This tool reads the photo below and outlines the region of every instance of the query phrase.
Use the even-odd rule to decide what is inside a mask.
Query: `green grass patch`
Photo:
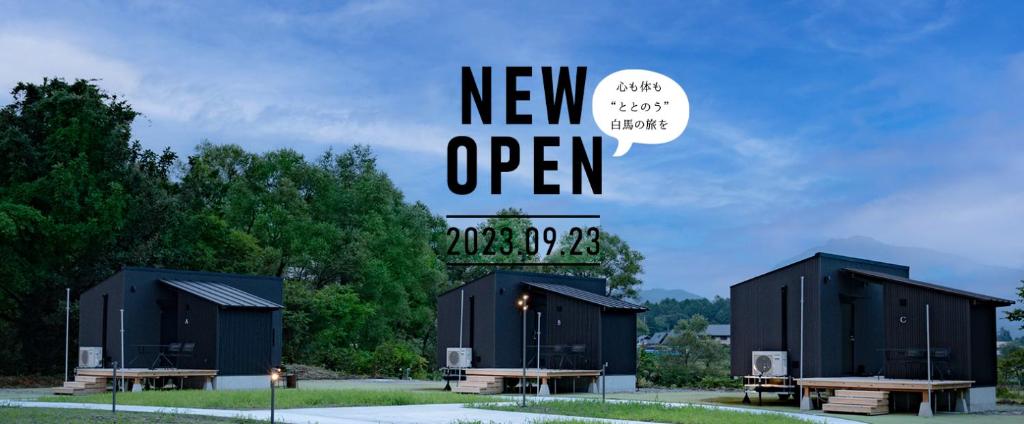
[[[479,408],[506,411],[525,412],[580,417],[616,419],[665,423],[692,424],[785,424],[802,423],[806,421],[778,414],[757,414],[718,410],[696,406],[673,406],[655,403],[623,402],[605,402],[589,401],[544,401],[528,403],[526,408],[507,404],[476,404],[471,406]]]
[[[284,389],[276,391],[276,408],[293,408],[347,406],[387,406],[427,404],[487,402],[492,399],[485,396],[468,395],[441,391],[392,391],[349,389]],[[171,407],[233,409],[269,409],[270,401],[270,389],[262,390],[213,391],[191,390],[153,391],[118,393],[117,404]],[[82,396],[48,396],[38,400],[46,402],[111,403],[111,393],[104,393]]]
[[[1024,390],[1011,388],[1003,386],[999,386],[997,389],[997,400],[999,403],[1010,404],[1024,404]]]
[[[0,407],[0,422],[9,423],[21,423],[42,424],[46,423],[89,424],[115,422],[119,424],[140,424],[151,423],[174,424],[254,424],[263,422],[236,418],[223,418],[196,416],[147,413],[120,412],[115,415],[108,411],[72,409],[5,407]]]

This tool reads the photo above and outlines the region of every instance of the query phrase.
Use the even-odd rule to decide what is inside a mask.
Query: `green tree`
[[[481,277],[498,269],[523,270],[528,268],[520,263],[540,263],[539,254],[531,252],[538,250],[538,237],[527,230],[534,226],[533,220],[525,217],[525,212],[515,208],[504,208],[495,213],[496,217],[492,217],[474,226],[476,237],[466,237],[467,232],[465,228],[459,228],[459,239],[454,247],[456,255],[450,255],[448,250],[452,240],[452,235],[446,235],[446,242],[439,253],[446,262],[481,263],[486,265],[454,266],[449,268],[449,277],[454,285],[462,284]],[[485,244],[493,237],[494,241],[492,248],[493,253],[484,253]]]
[[[722,378],[728,376],[728,348],[705,334],[709,323],[702,315],[696,315],[688,319],[680,320],[666,340],[665,345],[667,351],[659,356],[661,382],[676,385],[701,385],[701,381],[708,378]]]
[[[79,80],[69,83],[59,79],[44,79],[41,84],[20,83],[12,90],[13,102],[0,109],[0,257],[0,274],[0,325],[8,340],[0,346],[0,355],[6,359],[0,366],[3,371],[33,372],[54,370],[63,364],[62,351],[53,347],[63,345],[63,308],[64,288],[71,288],[73,298],[125,264],[143,264],[151,262],[167,223],[175,218],[178,208],[170,193],[169,170],[176,157],[169,150],[159,154],[141,148],[131,137],[131,127],[137,114],[125,101],[107,94],[89,81]]]
[[[729,299],[716,296],[711,300],[704,298],[679,300],[667,298],[656,303],[648,302],[643,303],[648,310],[644,315],[651,332],[670,331],[679,320],[691,318],[696,315],[702,315],[712,324],[728,324],[730,320],[730,304]]]
[[[347,370],[366,369],[352,351],[371,352],[380,344],[397,340],[414,348],[412,353],[426,355],[432,353],[434,302],[439,289],[445,285],[444,269],[435,252],[440,218],[432,215],[422,203],[408,204],[389,178],[378,168],[371,150],[358,145],[339,155],[329,151],[315,162],[309,162],[296,152],[287,149],[252,155],[236,146],[204,143],[190,159],[181,186],[181,196],[192,211],[177,237],[188,250],[178,255],[178,264],[192,265],[209,263],[219,269],[235,266],[249,272],[279,275],[289,280],[285,299],[286,313],[285,330],[290,342],[303,348],[285,350],[287,361],[312,361]],[[242,249],[228,252],[232,246],[219,240],[237,240]],[[322,295],[343,309],[326,308]],[[339,320],[337,313],[353,314],[349,320]],[[233,264],[217,262],[224,258],[236,258]]]
[[[549,272],[575,276],[605,278],[607,282],[606,295],[617,298],[636,298],[642,281],[639,276],[643,273],[644,254],[631,248],[626,241],[611,233],[601,230],[596,240],[584,234],[581,242],[579,235],[567,231],[561,238],[558,246],[554,251],[559,253],[546,256],[543,261],[550,265],[544,268]],[[582,263],[598,263],[598,266],[583,266],[565,265],[565,263]],[[560,254],[573,251],[582,253],[582,255]],[[597,250],[597,254],[588,253]]]
[[[1024,329],[1024,308],[1016,308],[1006,312],[1006,318],[1011,321],[1022,322],[1021,329]],[[1017,291],[1018,297],[1024,303],[1024,280],[1021,280],[1021,284]]]

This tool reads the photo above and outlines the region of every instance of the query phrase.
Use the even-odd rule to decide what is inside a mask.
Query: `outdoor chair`
[[[563,345],[552,345],[551,363],[554,365],[556,369],[562,369],[562,365],[566,360],[566,352],[567,346]]]
[[[572,359],[570,363],[571,368],[576,369],[579,363],[583,361],[585,356],[586,350],[586,345],[580,344],[575,344],[570,347],[570,351]]]
[[[176,352],[180,351],[181,345],[180,343],[172,343],[166,346],[166,350],[158,347],[156,357],[150,368],[151,369],[159,368],[165,361],[171,368],[175,367],[175,363],[169,358],[177,353]]]
[[[941,379],[946,379],[952,376],[951,359],[951,350],[948,348],[935,348],[931,350],[932,365],[934,377]]]

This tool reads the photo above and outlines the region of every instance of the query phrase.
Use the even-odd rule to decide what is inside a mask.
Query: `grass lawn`
[[[764,396],[764,407],[758,407],[756,397],[751,405],[742,404],[743,392],[735,391],[672,390],[674,391],[661,391],[609,394],[608,398],[613,399],[706,404],[751,408],[758,408],[781,412],[806,413],[836,417],[873,424],[1004,424],[1011,422],[1024,422],[1022,412],[1011,413],[955,414],[941,412],[930,418],[923,418],[911,413],[899,413],[871,416],[844,414],[840,415],[826,414],[820,410],[810,411],[800,411],[798,406],[794,403],[779,402],[775,396]],[[591,398],[596,395],[586,394],[574,396]],[[1000,409],[1007,410],[1015,407],[1000,405]]]
[[[505,404],[478,404],[473,406],[485,409],[573,416],[578,417],[603,418],[666,423],[693,424],[716,424],[720,423],[755,424],[787,424],[800,423],[805,421],[775,414],[751,414],[739,412],[717,410],[700,407],[674,407],[666,405],[649,403],[602,403],[598,401],[542,401],[529,403],[526,408]]]
[[[24,423],[37,424],[50,423],[91,424],[107,422],[115,422],[121,424],[136,424],[153,423],[176,424],[219,424],[238,423],[253,424],[261,422],[249,420],[180,415],[124,412],[115,416],[108,411],[42,408],[0,407],[0,422],[9,423]]]
[[[394,391],[347,389],[282,389],[276,391],[276,408],[328,407],[335,406],[389,406],[423,404],[460,403],[487,402],[493,398],[440,391]],[[263,390],[213,391],[191,390],[153,391],[118,393],[117,400],[119,404],[170,407],[233,409],[269,409],[270,397],[270,389]],[[38,400],[45,402],[111,403],[111,393],[103,393],[83,396],[47,396]]]

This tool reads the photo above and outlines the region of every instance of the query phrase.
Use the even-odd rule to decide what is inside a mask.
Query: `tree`
[[[728,299],[716,296],[713,300],[703,298],[679,300],[667,298],[655,303],[647,302],[643,305],[649,309],[643,314],[651,332],[670,331],[679,320],[691,318],[696,315],[706,317],[710,324],[728,324],[730,320],[730,303]]]
[[[703,316],[697,315],[691,318],[679,320],[673,331],[666,340],[664,350],[655,352],[650,360],[641,364],[640,374],[648,381],[665,386],[696,386],[711,387],[728,385],[728,348],[706,335],[708,322]]]
[[[1024,329],[1024,308],[1016,308],[1006,312],[1006,318],[1011,321],[1022,322],[1021,329]],[[1017,290],[1018,296],[1024,303],[1024,280],[1021,280],[1021,286]]]
[[[642,283],[639,276],[643,271],[644,254],[634,250],[622,238],[600,229],[598,240],[584,236],[579,242],[579,235],[568,231],[563,235],[555,251],[560,253],[575,250],[583,255],[563,254],[553,254],[545,257],[544,262],[550,265],[544,268],[549,272],[566,275],[605,278],[607,282],[606,295],[617,298],[635,298],[639,295],[637,290]],[[594,266],[565,265],[565,263],[598,263],[600,265]],[[597,250],[597,254],[588,253]]]
[[[287,279],[285,331],[290,343],[301,348],[285,349],[285,359],[292,361],[312,361],[353,372],[367,369],[352,355],[374,351],[382,342],[405,344],[415,354],[431,354],[435,297],[445,280],[444,269],[435,252],[440,217],[433,216],[423,204],[408,204],[389,178],[377,168],[375,157],[368,148],[358,145],[341,154],[327,152],[315,162],[306,161],[302,155],[287,149],[258,154],[249,153],[237,146],[203,143],[189,160],[179,193],[190,211],[170,244],[186,247],[175,251],[175,266],[190,267],[206,265],[221,269],[278,275]]]
[[[451,282],[456,285],[474,280],[498,269],[517,270],[527,269],[520,263],[535,263],[540,261],[538,253],[532,253],[533,249],[528,249],[526,245],[536,246],[538,241],[536,235],[528,239],[528,228],[534,227],[533,221],[529,218],[524,217],[525,212],[515,208],[506,208],[498,211],[494,216],[474,226],[476,237],[467,236],[468,232],[463,228],[459,228],[459,242],[454,245],[457,255],[448,255],[448,249],[452,241],[450,236],[446,237],[446,242],[439,253],[447,262],[482,263],[487,265],[454,266],[448,271]],[[484,245],[492,236],[495,241],[492,247],[493,253],[484,253]],[[508,238],[510,245],[504,243]]]
[[[44,79],[41,84],[19,83],[12,91],[14,101],[0,110],[0,257],[0,274],[0,332],[8,337],[0,347],[0,355],[6,359],[0,366],[0,371],[34,372],[51,371],[63,364],[63,351],[53,347],[63,345],[63,308],[64,288],[72,289],[72,299],[125,264],[148,264],[157,253],[158,241],[178,212],[167,174],[176,157],[167,149],[161,155],[141,148],[131,137],[131,127],[137,114],[125,101],[107,94],[89,81],[77,80],[70,84],[60,79]]]

